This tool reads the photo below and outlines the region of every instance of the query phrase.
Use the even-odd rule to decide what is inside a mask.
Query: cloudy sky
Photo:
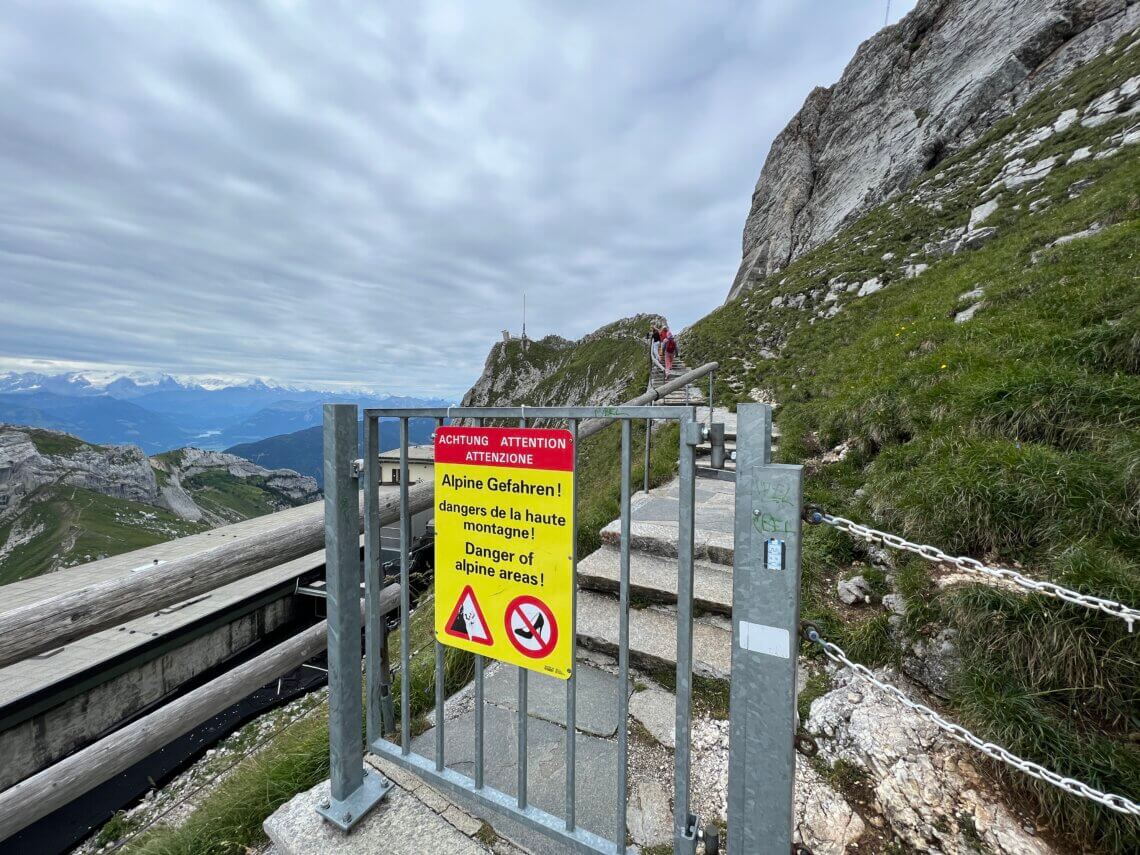
[[[190,374],[270,377],[285,382],[458,396],[473,382],[501,328],[520,329],[522,293],[528,294],[527,332],[577,337],[621,316],[656,310],[681,329],[723,301],[739,261],[741,232],[755,180],[771,142],[813,86],[833,83],[859,43],[882,26],[887,0],[755,0],[751,2],[527,2],[383,3],[341,0],[87,0],[5,0],[0,33],[0,369],[90,365]],[[913,8],[914,0],[892,0],[891,21]]]

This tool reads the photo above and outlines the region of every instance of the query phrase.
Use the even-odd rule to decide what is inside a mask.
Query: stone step
[[[695,485],[694,558],[727,565],[732,565],[734,544],[735,488],[733,483],[699,479]],[[679,481],[675,480],[646,494],[640,491],[631,500],[631,549],[658,556],[677,557]],[[615,547],[620,546],[621,522],[615,519],[600,531],[602,542]]]
[[[718,471],[725,471],[733,473],[737,471],[736,461],[729,459],[725,459],[723,469]],[[711,461],[698,461],[697,465],[697,469],[702,470],[715,471],[711,465]]]
[[[646,608],[631,608],[629,626],[629,649],[631,662],[650,671],[661,668],[676,669],[676,610],[667,606],[651,606]],[[577,635],[579,643],[585,647],[615,655],[619,645],[619,602],[614,596],[581,590],[578,595]],[[728,680],[730,672],[732,637],[731,621],[719,615],[703,615],[693,620],[693,673],[715,679]]]
[[[736,473],[735,468],[715,469],[710,466],[697,465],[695,468],[696,477],[700,479],[714,479],[735,485],[736,477]]]
[[[677,560],[651,555],[635,550],[630,551],[630,593],[637,598],[675,605],[677,594]],[[725,565],[702,561],[694,561],[694,602],[700,609],[730,615],[732,603],[732,568]],[[617,546],[605,545],[578,563],[578,580],[581,589],[610,593],[619,591],[620,575],[620,550]]]

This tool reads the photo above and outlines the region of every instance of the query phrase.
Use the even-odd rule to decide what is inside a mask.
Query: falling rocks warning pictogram
[[[445,632],[451,636],[476,643],[491,646],[493,642],[487,623],[472,587],[469,585],[464,588],[448,621]]]

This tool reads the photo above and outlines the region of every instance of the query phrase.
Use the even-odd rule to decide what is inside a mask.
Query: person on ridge
[[[649,336],[649,347],[652,364],[665,374],[665,367],[662,363],[660,357],[661,337],[660,332],[656,327],[651,325]]]
[[[664,368],[665,378],[668,381],[677,353],[677,345],[674,337],[666,325],[659,332],[661,340],[665,366]]]

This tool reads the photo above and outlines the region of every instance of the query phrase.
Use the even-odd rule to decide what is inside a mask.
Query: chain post
[[[733,588],[733,630],[728,797],[728,847],[730,852],[787,853],[792,845],[796,714],[796,635],[798,624],[801,544],[802,466],[770,463],[772,407],[762,404],[741,404],[738,409],[738,439]]]

